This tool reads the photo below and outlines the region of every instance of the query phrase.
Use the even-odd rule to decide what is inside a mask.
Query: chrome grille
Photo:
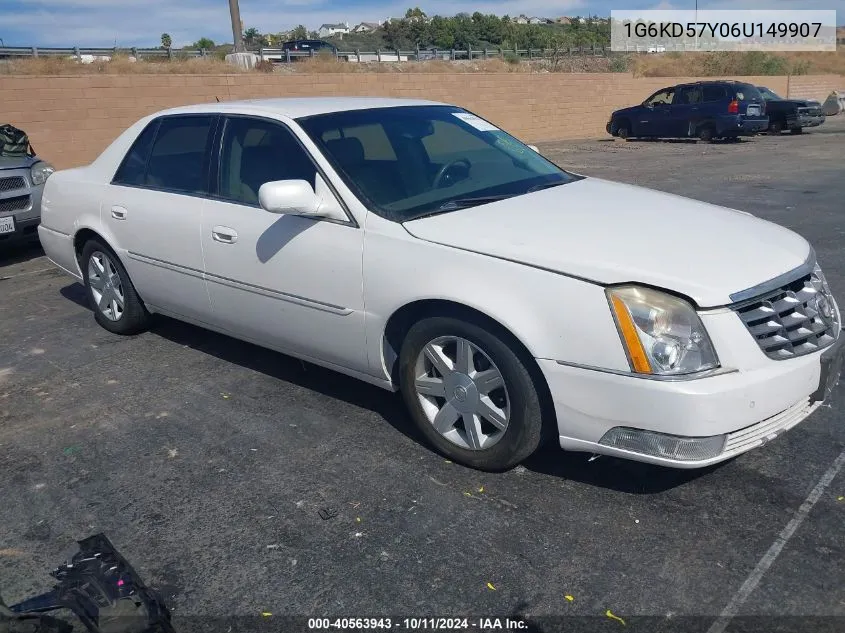
[[[26,187],[26,183],[23,177],[19,176],[11,177],[0,178],[0,192],[5,192],[18,189],[22,189]]]
[[[820,269],[816,267],[814,271],[763,295],[733,306],[748,330],[768,357],[777,360],[782,360],[811,353],[828,346],[835,341],[839,331],[839,317],[835,303]]]
[[[18,211],[26,209],[30,206],[30,196],[28,195],[4,199],[0,199],[0,212]]]

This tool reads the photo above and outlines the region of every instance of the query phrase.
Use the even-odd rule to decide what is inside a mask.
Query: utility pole
[[[234,50],[235,53],[244,52],[243,40],[239,7],[238,0],[229,0],[230,13],[231,17],[233,34]]]

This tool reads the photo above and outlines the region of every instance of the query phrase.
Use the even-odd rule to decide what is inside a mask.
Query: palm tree
[[[172,47],[172,39],[169,33],[163,33],[161,36],[161,43],[162,47],[168,49]]]

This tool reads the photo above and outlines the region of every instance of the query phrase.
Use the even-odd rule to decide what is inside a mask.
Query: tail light
[[[731,114],[738,114],[739,112],[739,104],[737,100],[732,100],[729,104],[728,108],[728,112]]]

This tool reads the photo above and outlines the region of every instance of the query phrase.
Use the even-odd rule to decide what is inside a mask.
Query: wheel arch
[[[399,352],[406,336],[411,327],[422,319],[436,316],[458,318],[483,327],[500,338],[510,346],[523,363],[531,376],[537,390],[543,412],[544,433],[553,431],[557,435],[557,425],[553,399],[547,382],[535,358],[525,343],[509,328],[499,320],[478,309],[454,300],[433,298],[415,300],[402,306],[393,312],[386,322],[382,335],[381,346],[382,360],[394,386],[399,386]]]

